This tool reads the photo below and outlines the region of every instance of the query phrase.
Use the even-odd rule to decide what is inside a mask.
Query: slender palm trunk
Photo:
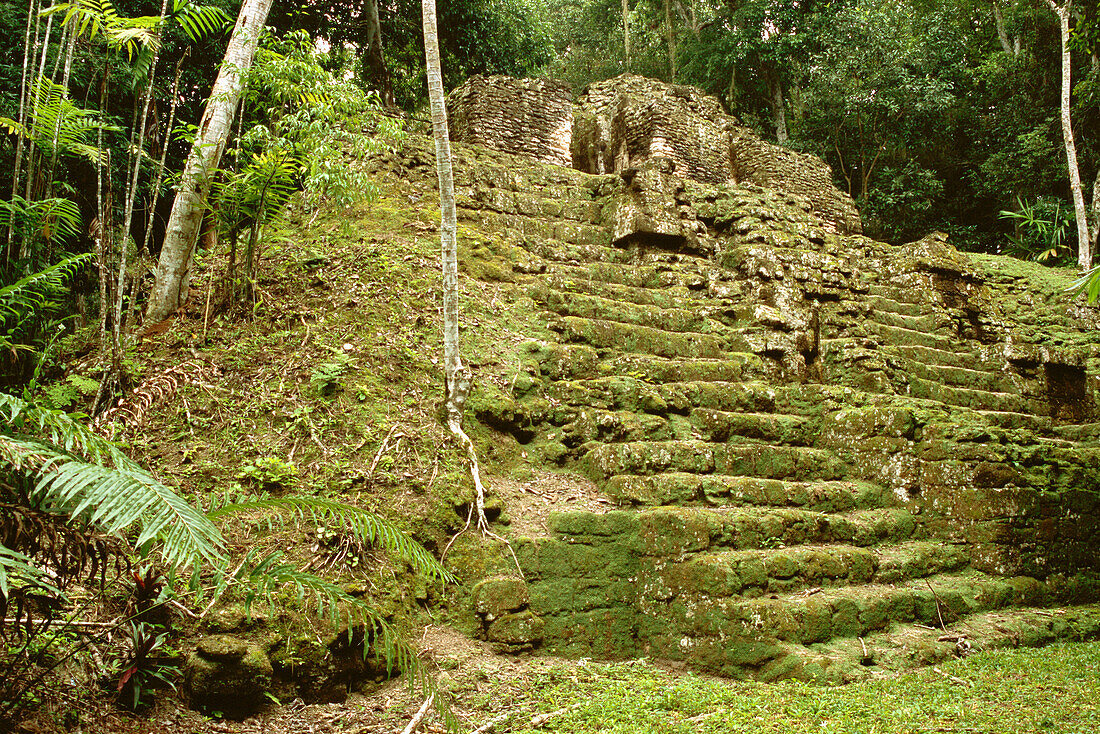
[[[631,70],[631,42],[629,22],[630,14],[629,0],[622,0],[622,16],[624,44],[624,55],[625,71],[629,73]]]
[[[272,4],[272,0],[245,0],[229,43],[224,60],[199,125],[199,132],[187,161],[171,213],[146,316],[147,321],[162,321],[186,302],[194,247],[200,231],[204,203],[227,141],[236,109],[242,92],[245,74],[251,66],[261,31]]]
[[[24,56],[23,60],[18,113],[17,120],[21,127],[26,125],[26,117],[29,94],[28,73],[30,60],[32,56],[31,36],[32,24],[37,15],[38,3],[32,0],[29,6],[24,38]],[[13,197],[18,194],[23,150],[23,135],[18,135],[16,139],[12,176],[12,193]],[[11,257],[12,240],[14,233],[14,218],[9,224],[6,235],[5,263],[9,262]]]
[[[671,0],[665,0],[664,5],[669,61],[670,82],[675,83],[677,74],[676,53],[676,45],[672,21],[671,10]]]
[[[428,86],[441,204],[441,252],[443,285],[444,372],[446,389],[444,407],[448,428],[462,445],[467,455],[475,488],[475,500],[471,505],[471,518],[476,507],[477,528],[492,536],[485,513],[485,490],[481,480],[475,445],[462,428],[462,415],[471,385],[471,373],[462,363],[459,344],[458,283],[456,230],[456,211],[452,161],[439,55],[435,0],[422,0],[422,10]]]
[[[1068,43],[1070,32],[1069,22],[1072,0],[1068,0],[1064,5],[1058,5],[1052,0],[1048,0],[1049,5],[1059,18],[1060,28],[1062,76],[1061,93],[1061,118],[1070,184],[1074,204],[1078,233],[1078,264],[1084,271],[1092,268],[1092,254],[1088,226],[1088,221],[1074,139],[1071,116],[1072,60]]]

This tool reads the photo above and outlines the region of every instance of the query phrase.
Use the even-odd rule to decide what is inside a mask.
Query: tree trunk
[[[188,158],[172,208],[158,265],[155,282],[146,314],[147,322],[162,321],[185,303],[188,295],[189,277],[194,248],[200,229],[204,202],[230,132],[234,113],[240,99],[245,74],[250,68],[259,37],[273,0],[244,0],[222,64],[199,125],[199,131]]]
[[[475,486],[475,501],[471,505],[470,517],[476,512],[478,529],[492,536],[485,513],[485,490],[482,484],[475,446],[462,428],[462,415],[471,385],[471,373],[461,362],[459,339],[457,247],[456,238],[456,211],[452,162],[439,52],[435,0],[422,0],[423,24],[428,88],[440,194],[441,216],[441,245],[443,280],[444,373],[446,390],[444,406],[448,428],[463,447],[470,462],[471,475]]]
[[[773,121],[775,126],[777,142],[784,145],[788,140],[788,133],[786,121],[786,111],[782,86],[776,74],[770,73],[766,75],[766,77],[772,101],[771,108],[772,106]]]
[[[1004,22],[1004,19],[997,0],[991,0],[992,8],[998,39],[1003,50],[1006,54],[1015,55],[1018,53],[1018,38],[1016,48],[1010,42]]]
[[[1065,5],[1059,6],[1052,0],[1048,0],[1049,5],[1059,18],[1060,24],[1062,74],[1061,97],[1061,120],[1067,160],[1070,186],[1073,198],[1078,232],[1078,264],[1084,271],[1092,268],[1092,258],[1087,215],[1084,199],[1072,127],[1070,102],[1072,82],[1071,53],[1068,47],[1070,31],[1069,24],[1071,0],[1067,0]]]
[[[441,251],[443,287],[444,364],[446,387],[446,408],[449,420],[455,417],[461,424],[461,411],[465,396],[461,391],[465,369],[460,358],[457,275],[456,212],[451,152],[438,46],[435,0],[422,0],[423,23],[432,127],[436,153],[441,212]]]
[[[622,0],[622,16],[624,44],[624,59],[625,71],[629,73],[631,70],[631,43],[629,27],[629,21],[630,13],[629,0]]]
[[[378,6],[378,0],[364,0],[366,13],[367,29],[366,69],[368,70],[368,81],[378,92],[384,105],[392,106],[394,101],[390,76],[384,61],[381,30]]]
[[[664,4],[669,60],[670,82],[675,83],[677,74],[676,57],[676,47],[671,14],[671,0],[665,0]]]

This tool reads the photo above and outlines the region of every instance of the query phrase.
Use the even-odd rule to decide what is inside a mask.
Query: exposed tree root
[[[448,385],[448,393],[445,405],[448,428],[465,451],[475,488],[475,500],[467,519],[466,525],[449,541],[443,553],[443,557],[457,538],[469,529],[472,523],[473,513],[476,508],[476,526],[482,535],[501,541],[509,550],[521,579],[523,573],[512,545],[508,540],[491,531],[485,512],[485,489],[480,476],[480,469],[475,447],[472,441],[464,431],[461,424],[463,409],[471,388],[471,376],[469,370],[463,369],[456,373]]]

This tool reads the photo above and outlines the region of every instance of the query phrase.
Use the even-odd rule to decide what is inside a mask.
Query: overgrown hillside
[[[493,530],[509,543],[463,530],[474,493],[465,463],[438,420],[442,389],[434,161],[427,141],[411,135],[400,152],[370,161],[383,195],[349,211],[288,220],[266,238],[255,309],[220,307],[218,258],[201,259],[188,309],[161,331],[149,329],[128,358],[144,396],[113,415],[135,455],[204,506],[223,493],[295,490],[351,502],[389,517],[445,560],[462,585],[427,584],[332,528],[307,521],[275,529],[259,519],[227,528],[237,551],[283,548],[296,565],[320,571],[374,604],[409,634],[431,619],[511,654],[537,649],[609,657],[651,656],[737,677],[841,681],[876,676],[988,648],[1094,637],[1100,628],[1088,555],[1095,546],[1095,336],[1081,327],[1096,315],[1063,299],[1070,275],[994,257],[965,259],[936,237],[903,249],[823,231],[800,199],[755,186],[715,187],[677,181],[657,167],[600,176],[520,161],[506,154],[459,146],[460,246],[464,353],[477,381],[466,415],[488,479]],[[346,663],[333,636],[317,635],[294,600],[249,618],[233,597],[200,620],[177,619],[190,690],[231,681],[254,706],[265,698],[329,700],[386,677],[380,668]],[[71,359],[65,385],[91,372],[93,353]],[[440,649],[470,644],[431,636],[422,641],[445,668]],[[637,230],[611,236],[624,221]],[[468,694],[470,681],[447,685]]]

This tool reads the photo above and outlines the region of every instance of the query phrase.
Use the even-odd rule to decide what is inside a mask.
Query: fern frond
[[[105,463],[109,461],[115,468],[123,470],[140,470],[139,466],[134,462],[114,443],[93,432],[68,414],[58,410],[46,409],[0,391],[0,425],[13,433],[38,436],[42,440],[90,463]]]
[[[402,530],[371,512],[345,503],[325,498],[297,495],[278,497],[259,495],[224,504],[208,511],[207,516],[216,519],[232,514],[267,509],[289,510],[299,520],[308,518],[320,524],[346,526],[361,542],[376,546],[407,561],[416,573],[450,582],[456,581],[455,577],[448,571],[421,545]]]
[[[139,532],[135,545],[146,550],[155,542],[163,559],[170,566],[186,564],[201,558],[218,564],[224,560],[224,540],[220,532],[206,516],[130,461],[128,468],[118,469],[84,461],[47,443],[27,437],[0,434],[0,464],[36,477],[35,498],[46,505],[75,517],[83,515],[107,533],[116,536],[135,526]]]

